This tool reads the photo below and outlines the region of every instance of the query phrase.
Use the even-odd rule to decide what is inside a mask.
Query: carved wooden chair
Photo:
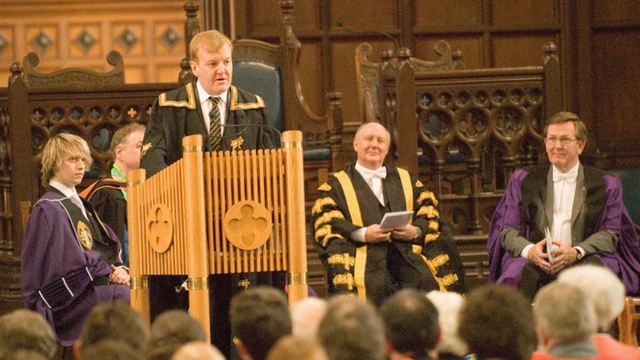
[[[233,55],[234,69],[233,84],[257,94],[265,100],[274,127],[281,131],[290,130],[298,130],[303,132],[304,136],[303,144],[305,165],[306,169],[317,168],[327,168],[331,171],[342,169],[341,137],[342,125],[341,94],[337,92],[326,93],[326,101],[324,105],[324,115],[313,114],[304,98],[300,81],[300,56],[301,44],[293,31],[293,3],[284,1],[280,3],[284,26],[281,33],[279,46],[257,40],[243,39],[234,41]]]
[[[303,134],[303,146],[306,208],[309,210],[317,196],[317,188],[323,182],[318,176],[318,170],[322,173],[340,171],[344,166],[341,137],[343,120],[342,115],[341,94],[337,92],[330,92],[326,94],[322,115],[315,114],[309,107],[305,100],[300,82],[300,58],[301,44],[293,31],[293,2],[281,1],[283,27],[278,45],[252,39],[241,39],[233,42],[233,61],[234,65],[233,84],[239,87],[259,95],[264,99],[273,126],[280,131],[291,130],[300,130]],[[315,252],[309,242],[308,249],[310,284],[320,291],[325,287],[322,268]]]
[[[623,200],[628,211],[634,223],[635,224],[640,223],[640,204],[637,203],[640,198],[640,188],[637,179],[640,174],[640,168],[621,168],[612,170],[621,180],[623,187]],[[618,317],[619,335],[619,341],[629,345],[638,346],[637,330],[640,319],[640,297],[627,296],[625,299],[625,305],[623,311]],[[640,234],[640,225],[635,225],[635,231]]]
[[[0,187],[5,188],[10,185],[10,171],[8,133],[9,116],[8,113],[8,88],[2,87],[0,90]],[[2,197],[0,200],[0,253],[11,254],[13,250],[11,238],[12,233],[11,229],[11,218],[7,216],[7,213],[5,209],[9,209],[9,199]],[[9,282],[4,282],[0,274],[0,287]]]
[[[638,346],[637,335],[638,324],[640,320],[640,312],[638,312],[638,307],[640,307],[640,297],[633,297],[627,296],[625,299],[625,306],[622,313],[618,316],[619,336],[619,341],[627,345]]]
[[[380,75],[379,75],[381,64],[373,62],[368,58],[372,53],[372,46],[368,43],[360,43],[356,48],[355,53],[356,75],[358,98],[358,104],[360,112],[360,118],[361,122],[380,121]],[[450,44],[448,42],[441,40],[434,45],[434,51],[439,56],[438,60],[432,61],[422,60],[411,56],[411,62],[415,69],[415,73],[465,69],[465,65],[462,58],[462,53],[460,50],[452,51]],[[396,60],[391,51],[383,51],[381,54],[381,62],[383,63]]]
[[[418,72],[407,49],[401,49],[395,61],[383,60],[380,65],[379,95],[380,121],[392,133],[392,143],[388,159],[420,176],[423,183],[434,192],[441,205],[441,216],[451,224],[466,270],[469,287],[486,283],[487,263],[486,242],[491,216],[502,195],[512,171],[517,167],[537,163],[544,153],[542,131],[546,117],[562,109],[559,61],[555,44],[549,44],[544,47],[543,65],[535,67],[449,70],[433,72]]]
[[[6,125],[8,136],[8,160],[11,165],[10,183],[6,185],[13,222],[13,246],[17,255],[21,249],[22,227],[21,202],[28,201],[34,204],[44,190],[39,183],[39,166],[34,159],[50,136],[63,132],[72,133],[82,137],[88,142],[94,162],[94,169],[85,176],[86,180],[80,187],[98,177],[109,176],[111,160],[108,150],[113,133],[120,127],[132,122],[146,123],[151,105],[159,94],[179,86],[178,84],[124,84],[124,66],[121,55],[112,51],[106,58],[112,69],[103,73],[77,68],[64,69],[51,73],[43,73],[37,70],[39,59],[35,53],[28,54],[22,63],[12,63],[8,92],[8,115],[11,120]]]

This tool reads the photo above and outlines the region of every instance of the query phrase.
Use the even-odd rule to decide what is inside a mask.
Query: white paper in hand
[[[383,218],[380,224],[380,228],[394,228],[404,226],[409,223],[410,218],[411,219],[414,212],[412,211],[400,211],[394,212],[386,213]]]
[[[549,228],[545,228],[546,246],[546,250],[548,257],[548,261],[550,262],[553,258],[551,252],[551,251],[553,248],[552,240]]]

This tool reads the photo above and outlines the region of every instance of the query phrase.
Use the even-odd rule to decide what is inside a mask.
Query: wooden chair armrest
[[[637,335],[638,320],[640,320],[640,313],[638,313],[637,308],[640,304],[640,297],[635,297],[627,296],[625,299],[625,303],[623,311],[618,318],[618,323],[620,331],[619,338],[619,342],[636,347],[638,346]]]

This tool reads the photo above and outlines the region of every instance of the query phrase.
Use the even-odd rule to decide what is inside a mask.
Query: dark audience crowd
[[[231,301],[230,314],[235,350],[232,358],[244,360],[273,360],[296,359],[324,360],[375,359],[403,360],[414,359],[427,360],[446,359],[469,360],[499,359],[505,360],[552,359],[640,359],[640,349],[619,343],[607,332],[622,309],[620,303],[624,296],[623,285],[605,267],[581,266],[541,289],[532,304],[514,288],[495,284],[476,288],[465,296],[435,291],[428,294],[416,289],[406,289],[396,292],[377,307],[354,296],[338,295],[326,299],[311,298],[289,305],[285,292],[269,287],[253,287],[235,296]],[[72,347],[76,360],[188,360],[218,360],[226,358],[207,340],[206,333],[200,324],[184,310],[170,310],[155,319],[149,328],[141,316],[125,302],[108,302],[97,305],[91,312],[84,323],[80,338]],[[39,314],[30,310],[20,309],[0,317],[0,359],[57,359],[61,354],[52,326]],[[596,280],[588,292],[586,276]]]

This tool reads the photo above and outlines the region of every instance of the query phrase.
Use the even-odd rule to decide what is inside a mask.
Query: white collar
[[[229,91],[229,89],[226,91],[220,94],[216,95],[211,95],[205,91],[199,81],[196,82],[196,86],[198,93],[198,95],[200,100],[200,104],[202,104],[207,101],[208,101],[209,97],[213,96],[215,97],[219,97],[222,103],[225,104],[227,99],[227,95]]]
[[[577,162],[570,170],[565,173],[562,173],[558,168],[553,165],[553,181],[556,182],[565,179],[570,181],[571,182],[575,182],[577,178],[580,162]]]
[[[368,184],[369,180],[373,177],[376,177],[382,179],[386,178],[387,173],[387,169],[384,165],[374,170],[368,169],[356,162],[355,168],[361,175]]]
[[[75,188],[70,188],[55,180],[50,180],[49,185],[55,188],[59,191],[66,197],[71,197],[78,194]]]

